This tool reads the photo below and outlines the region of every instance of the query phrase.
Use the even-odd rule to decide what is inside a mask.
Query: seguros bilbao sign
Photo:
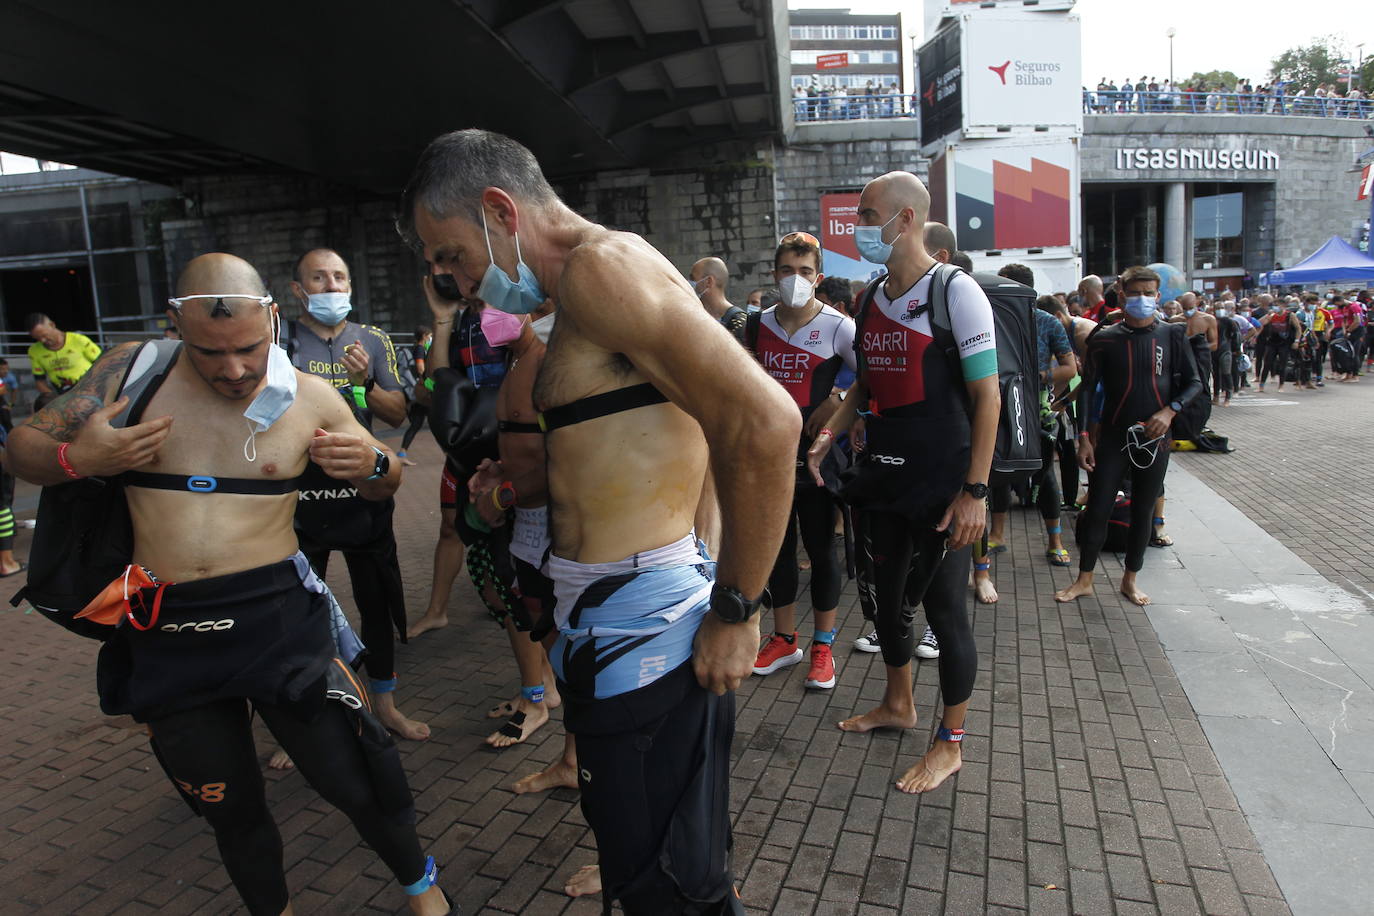
[[[1079,20],[1075,16],[1038,14],[1018,17],[991,15],[967,15],[964,20],[965,118],[967,127],[1070,125],[1082,129]]]

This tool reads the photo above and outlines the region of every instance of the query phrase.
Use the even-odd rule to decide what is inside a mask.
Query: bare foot
[[[407,629],[407,638],[413,638],[432,630],[440,629],[448,625],[448,619],[446,614],[438,615],[432,615],[427,612]]]
[[[430,727],[424,723],[409,719],[393,706],[385,708],[379,704],[375,711],[376,716],[383,725],[391,731],[408,740],[426,740],[430,735]]]
[[[602,886],[599,865],[594,864],[581,867],[565,884],[565,893],[571,897],[577,897],[600,893]]]
[[[805,571],[811,569],[811,562],[809,558],[804,558],[799,561],[798,566],[799,570]]]
[[[524,777],[512,784],[512,791],[516,794],[523,794],[547,791],[556,788],[563,787],[575,789],[579,788],[576,766],[563,758],[541,772]]]
[[[1133,584],[1129,585],[1123,583],[1120,590],[1121,594],[1133,603],[1140,606],[1144,606],[1150,604],[1150,597]]]
[[[1091,581],[1083,582],[1081,578],[1069,586],[1056,592],[1054,597],[1057,602],[1064,603],[1086,596],[1090,596],[1094,593]]]
[[[975,593],[978,602],[985,604],[991,604],[995,603],[999,600],[999,596],[992,581],[990,576],[976,576],[974,582]]]
[[[0,564],[0,577],[7,577],[15,574],[25,569],[25,565],[15,561],[13,564]]]
[[[410,911],[418,916],[446,916],[454,911],[449,902],[438,886],[434,885],[422,894],[415,896],[408,896],[407,900]]]
[[[489,709],[486,714],[486,718],[491,719],[497,719],[508,718],[516,712],[516,705],[519,700],[504,701]]]
[[[909,795],[931,791],[938,787],[950,776],[957,772],[961,766],[961,754],[959,742],[937,740],[923,757],[919,760],[896,782],[896,788]]]
[[[880,706],[867,713],[849,718],[836,724],[840,729],[849,732],[864,733],[877,728],[913,728],[916,724],[918,718],[914,709],[904,712],[896,712],[884,706]]]
[[[499,749],[522,743],[549,720],[549,712],[543,703],[535,703],[527,701],[522,698],[515,712],[507,722],[485,739],[486,745]]]
[[[294,769],[294,763],[284,749],[278,748],[270,757],[267,765],[270,769],[279,770],[287,770]]]

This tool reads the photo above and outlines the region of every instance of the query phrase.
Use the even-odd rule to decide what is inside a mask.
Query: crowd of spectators
[[[866,120],[916,116],[916,106],[914,97],[902,94],[894,81],[883,87],[880,81],[869,80],[864,86],[845,86],[828,83],[822,84],[814,80],[809,85],[793,87],[794,114],[797,121]]]
[[[1343,90],[1338,86],[1324,83],[1309,94],[1305,89],[1291,89],[1289,84],[1278,82],[1256,86],[1248,79],[1243,78],[1228,86],[1221,83],[1189,82],[1178,84],[1143,76],[1134,82],[1125,78],[1119,85],[1103,77],[1094,90],[1084,89],[1084,112],[1096,114],[1123,113],[1217,113],[1296,115],[1366,119],[1374,115],[1374,101],[1359,89],[1353,87]]]

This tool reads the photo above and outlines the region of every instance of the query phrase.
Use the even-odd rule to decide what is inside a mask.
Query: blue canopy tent
[[[1340,282],[1357,282],[1366,283],[1374,281],[1374,259],[1358,250],[1338,236],[1332,236],[1318,250],[1291,268],[1276,270],[1261,274],[1261,285],[1279,286],[1321,284]]]

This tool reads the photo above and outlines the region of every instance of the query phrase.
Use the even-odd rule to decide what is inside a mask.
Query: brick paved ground
[[[1374,488],[1362,463],[1370,442],[1371,401],[1374,375],[1366,375],[1359,383],[1345,384],[1328,381],[1323,389],[1273,391],[1272,382],[1264,396],[1245,389],[1229,408],[1214,408],[1211,427],[1230,438],[1238,450],[1229,461],[1207,454],[1181,454],[1176,457],[1190,470],[1331,581],[1366,597],[1374,597],[1374,566],[1369,559],[1370,520],[1374,518]]]
[[[920,800],[894,792],[891,784],[928,742],[937,689],[934,663],[921,664],[915,690],[924,721],[908,735],[843,736],[832,723],[878,701],[884,681],[881,659],[846,650],[862,624],[850,589],[842,600],[839,686],[830,693],[805,692],[803,667],[749,682],[741,692],[732,784],[737,872],[751,913],[834,913],[1281,913],[1286,906],[1146,615],[1109,597],[1059,607],[1048,596],[1070,573],[1047,567],[1026,514],[1012,510],[1013,551],[996,568],[1003,602],[975,614],[982,669],[972,703],[964,769],[953,783]],[[93,692],[94,646],[19,610],[0,612],[5,692],[0,715],[0,881],[6,912],[207,914],[236,911],[209,830],[190,815],[158,772],[139,728],[100,716]],[[436,729],[430,742],[404,745],[425,844],[443,865],[443,886],[469,913],[596,914],[600,900],[568,901],[561,880],[596,854],[572,790],[518,798],[503,787],[557,758],[562,728],[547,727],[528,744],[498,753],[482,747],[483,709],[514,692],[516,681],[504,636],[483,618],[462,578],[451,605],[456,625],[400,649],[401,706]],[[296,774],[268,774],[268,792],[285,841],[297,913],[396,913],[403,905],[386,872],[339,815],[319,801]],[[425,603],[435,525],[436,455],[427,439],[399,497],[398,531],[413,614]],[[32,506],[32,492],[21,490],[19,507]]]

